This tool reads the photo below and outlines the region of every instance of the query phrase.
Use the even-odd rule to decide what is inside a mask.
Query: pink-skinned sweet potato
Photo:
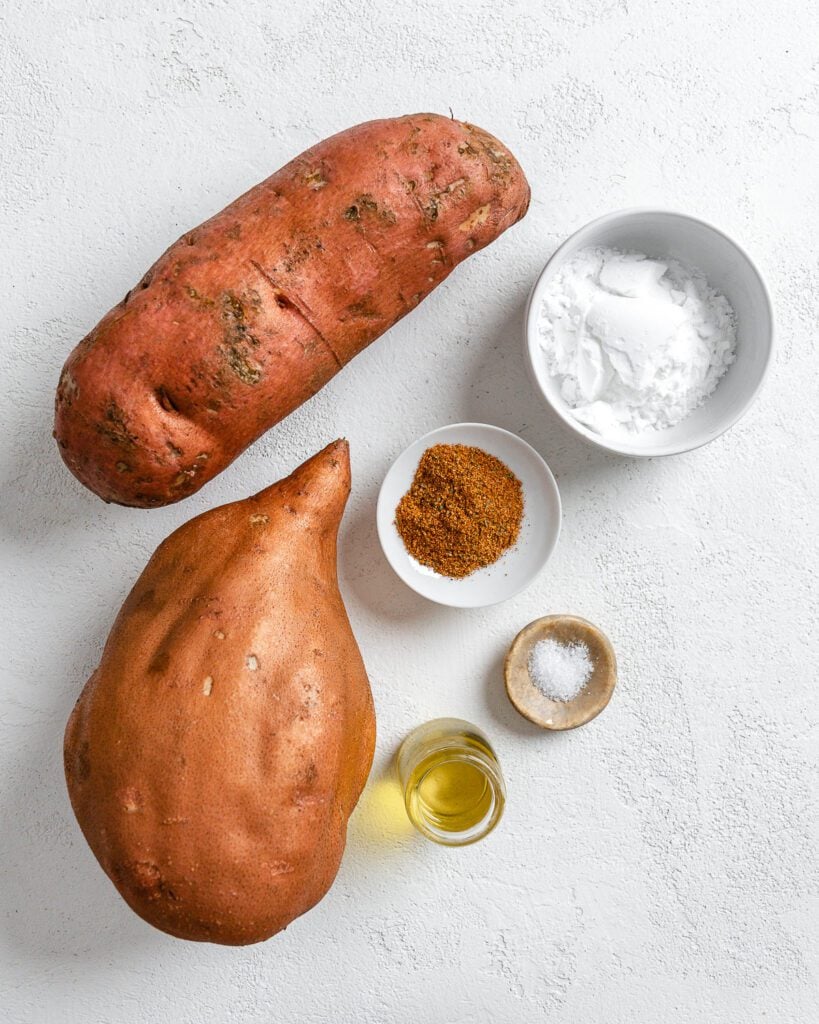
[[[345,364],[414,307],[466,257],[491,242],[526,213],[530,190],[518,162],[498,140],[475,126],[437,115],[419,114],[364,123],[320,142],[171,246],[144,277],[69,355],[57,389],[55,434],[63,459],[75,475],[104,500],[143,508],[168,504],[190,495],[234,460],[249,444],[319,390]]]

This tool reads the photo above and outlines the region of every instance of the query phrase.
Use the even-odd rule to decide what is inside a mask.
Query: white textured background
[[[817,532],[819,25],[816,4],[799,0],[602,0],[399,2],[152,2],[19,0],[0,11],[0,172],[2,687],[0,710],[1,1019],[17,1024],[237,1024],[241,1022],[683,1024],[815,1024],[817,1011]],[[348,851],[337,883],[320,906],[270,943],[240,950],[181,943],[152,930],[129,911],[95,863],[70,814],[59,756],[63,724],[122,600],[155,544],[193,513],[265,486],[340,433],[352,440],[355,487],[343,530],[342,583],[374,688],[380,731],[374,778],[351,824]],[[50,436],[53,391],[64,356],[171,241],[320,137],[372,116],[448,108],[496,133],[519,155],[534,188],[527,220],[458,270],[425,304],[208,487],[181,505],[149,512],[104,506],[63,469]],[[703,451],[663,461],[623,461],[582,446],[545,415],[524,374],[521,337],[524,297],[547,255],[570,230],[610,208],[664,204],[713,219],[746,243],[767,274],[779,312],[779,349],[769,385],[741,425]],[[375,492],[391,459],[422,431],[460,419],[483,419],[521,433],[554,467],[565,503],[565,532],[549,568],[527,593],[499,608],[461,613],[423,603],[390,574],[373,530]],[[474,719],[494,738],[509,782],[508,815],[487,842],[458,852],[438,848],[407,832],[385,779],[394,745],[414,724],[446,712]],[[558,610],[584,614],[608,631],[620,656],[621,682],[607,713],[585,729],[563,736],[544,736],[513,713],[502,691],[500,661],[515,632],[533,617]]]

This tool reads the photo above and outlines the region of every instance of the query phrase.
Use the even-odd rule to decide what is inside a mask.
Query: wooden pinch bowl
[[[516,636],[505,659],[504,672],[506,689],[510,700],[520,714],[541,728],[558,731],[576,728],[592,720],[607,706],[614,690],[617,678],[616,659],[611,643],[599,629],[585,619],[570,615],[561,614],[542,617],[531,622]],[[530,653],[536,642],[549,638],[565,645],[582,642],[587,647],[593,666],[592,674],[587,684],[572,701],[566,702],[551,700],[538,689],[531,678],[528,667]]]

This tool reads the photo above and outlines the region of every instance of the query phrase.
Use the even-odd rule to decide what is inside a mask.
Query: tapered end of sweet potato
[[[262,510],[268,503],[280,505],[284,498],[293,515],[313,515],[323,523],[338,525],[351,489],[351,472],[349,442],[345,439],[337,439],[300,466],[287,478],[258,493],[252,500]]]
[[[458,122],[467,134],[467,145],[473,145],[486,168],[486,174],[496,190],[499,205],[506,211],[504,220],[496,223],[497,232],[490,241],[504,230],[523,218],[528,210],[531,197],[531,189],[522,167],[510,150],[492,134],[469,122]],[[476,219],[480,219],[479,212]]]

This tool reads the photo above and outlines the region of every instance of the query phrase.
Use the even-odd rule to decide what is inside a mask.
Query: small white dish
[[[601,449],[627,456],[650,457],[678,454],[705,445],[735,424],[753,403],[769,368],[773,349],[773,316],[771,300],[760,272],[744,250],[716,227],[688,215],[662,210],[634,209],[611,213],[589,223],[569,237],[549,259],[530,293],[525,320],[526,348],[529,367],[538,388],[558,417],[573,431]],[[577,420],[560,394],[560,381],[549,374],[541,347],[538,323],[544,290],[562,263],[579,250],[598,246],[640,252],[655,258],[672,258],[701,270],[711,286],[726,296],[737,314],[737,356],[705,403],[672,428],[639,432],[626,439],[601,436]]]
[[[377,502],[377,530],[384,554],[397,575],[410,587],[425,598],[451,607],[472,608],[495,604],[516,595],[533,581],[552,554],[559,535],[561,519],[561,505],[557,484],[548,466],[537,452],[519,436],[497,427],[478,423],[460,423],[436,429],[410,445],[394,462],[383,481]],[[416,562],[408,553],[395,525],[395,511],[401,499],[409,489],[424,451],[436,444],[461,444],[480,448],[504,462],[521,482],[524,501],[523,521],[517,543],[496,562],[458,580],[442,576]]]

